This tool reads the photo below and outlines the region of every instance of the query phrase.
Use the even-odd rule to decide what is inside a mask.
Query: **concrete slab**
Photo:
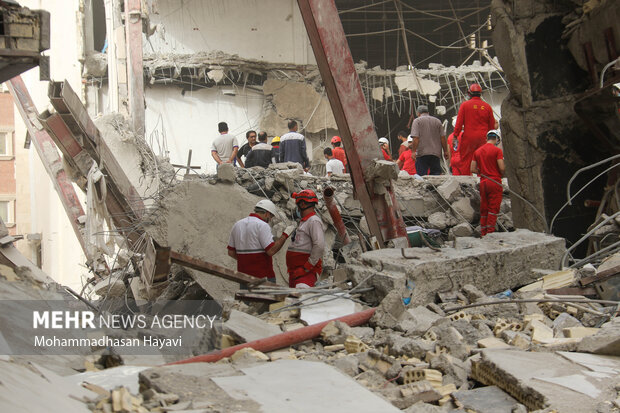
[[[294,360],[280,360],[275,362],[243,369],[245,376],[225,377],[217,377],[212,380],[235,399],[246,400],[250,399],[259,403],[263,410],[272,413],[306,412],[311,413],[319,411],[323,413],[349,411],[358,413],[397,412],[401,411],[336,369],[323,363]]]
[[[64,383],[47,370],[44,374],[38,374],[26,367],[14,363],[1,361],[0,366],[1,375],[0,386],[0,411],[4,412],[25,413],[45,413],[51,411],[79,413],[89,413],[90,411],[86,404],[76,400],[85,397],[96,398],[96,394],[68,383]]]
[[[390,291],[404,287],[406,280],[413,281],[415,285],[411,302],[426,303],[432,300],[436,291],[448,290],[469,283],[490,294],[529,283],[537,279],[538,275],[533,272],[531,268],[557,269],[565,249],[564,239],[526,230],[518,230],[514,232],[490,234],[481,239],[463,237],[456,240],[456,247],[446,246],[439,252],[426,248],[390,249],[383,249],[366,252],[361,255],[359,264],[348,264],[349,272],[354,282],[359,282],[371,275],[369,283],[375,286],[376,297],[367,298],[380,300]]]
[[[258,318],[236,310],[232,310],[228,321],[223,324],[223,329],[226,334],[232,335],[243,342],[248,342],[273,336],[282,333],[282,330],[277,326],[266,322]]]
[[[518,401],[506,393],[496,386],[488,386],[471,390],[461,391],[452,393],[452,397],[462,405],[464,409],[469,409],[478,413],[512,413],[515,406],[519,404]]]
[[[140,384],[147,388],[151,388],[160,393],[171,393],[179,396],[179,404],[190,400],[194,407],[204,402],[209,404],[211,410],[215,411],[257,413],[262,411],[256,402],[249,400],[235,400],[225,392],[213,381],[213,377],[241,375],[230,363],[193,363],[187,364],[158,367],[139,372]]]
[[[337,298],[334,296],[321,296],[303,302],[307,305],[301,309],[300,319],[310,325],[351,314],[361,310],[362,306],[347,298]],[[338,294],[335,296],[346,296],[343,292],[342,294]]]
[[[541,409],[550,407],[562,411],[595,411],[598,404],[616,399],[616,393],[613,387],[615,383],[610,377],[616,377],[617,373],[612,375],[606,372],[595,372],[590,366],[620,368],[620,358],[608,357],[603,360],[591,354],[589,359],[579,355],[569,356],[564,353],[542,353],[497,349],[483,350],[480,361],[472,363],[472,377],[485,384],[498,386],[531,410]]]

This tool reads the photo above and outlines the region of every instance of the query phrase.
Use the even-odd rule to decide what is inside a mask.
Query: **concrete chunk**
[[[233,183],[235,179],[235,175],[234,166],[229,163],[223,163],[218,166],[217,171],[217,179],[222,182]]]
[[[519,402],[496,386],[488,386],[470,390],[454,392],[452,397],[461,405],[465,408],[480,413],[512,413],[514,408],[519,404]]]
[[[447,201],[451,202],[455,201],[460,194],[460,186],[457,180],[453,178],[448,178],[444,183],[437,187],[437,191],[440,196]]]
[[[403,257],[400,249],[384,249],[364,252],[359,260],[365,264],[347,264],[354,283],[359,282],[366,277],[371,276],[369,283],[375,287],[375,291],[369,294],[386,294],[406,281],[413,281],[415,285],[411,301],[422,304],[434,301],[436,291],[452,288],[451,274],[458,273],[459,282],[463,284],[474,284],[483,291],[501,291],[514,288],[536,280],[539,277],[530,270],[534,268],[552,269],[558,267],[565,250],[564,240],[550,235],[520,229],[514,232],[504,233],[493,233],[481,239],[467,238],[460,238],[457,248],[445,247],[438,252],[425,248],[405,249],[405,254],[409,256],[415,255],[419,259],[411,260]]]
[[[483,350],[481,359],[472,363],[472,378],[488,385],[497,385],[531,410],[553,408],[558,411],[577,412],[594,411],[598,400],[611,400],[616,397],[614,383],[609,380],[609,374],[616,376],[620,373],[620,359],[611,357],[590,356],[587,367],[558,354],[496,349]],[[570,357],[576,358],[580,353],[569,353]],[[608,374],[593,374],[593,368],[596,373],[602,373],[605,368]]]
[[[268,323],[258,318],[236,310],[232,310],[229,319],[223,325],[223,330],[224,332],[233,336],[241,342],[248,342],[273,336],[282,333],[281,329],[277,326]]]

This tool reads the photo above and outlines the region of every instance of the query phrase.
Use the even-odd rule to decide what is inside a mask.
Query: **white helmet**
[[[378,142],[381,144],[389,144],[389,142],[387,138],[383,137],[379,138]]]
[[[487,138],[500,139],[501,137],[500,131],[495,129],[491,130],[490,129],[487,133]]]
[[[258,202],[255,207],[260,208],[270,213],[275,216],[278,216],[278,209],[275,204],[271,201],[266,199],[265,199],[258,201]]]

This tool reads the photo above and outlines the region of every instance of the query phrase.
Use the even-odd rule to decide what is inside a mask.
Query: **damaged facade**
[[[42,271],[23,257],[13,244],[29,255],[27,249],[0,224],[0,296],[5,300],[34,300],[52,308],[54,302],[68,303],[77,311],[153,321],[176,304],[187,305],[174,331],[125,328],[70,329],[66,339],[94,340],[78,353],[57,353],[54,345],[28,353],[29,311],[3,311],[0,346],[8,355],[1,360],[0,406],[9,411],[107,412],[328,411],[487,412],[620,411],[618,301],[620,262],[615,242],[620,226],[612,199],[603,198],[596,218],[576,201],[556,220],[552,219],[566,198],[567,173],[614,155],[618,105],[608,94],[619,70],[611,65],[597,90],[593,76],[618,53],[618,6],[613,2],[489,2],[492,18],[475,23],[473,37],[462,30],[468,8],[441,3],[441,20],[449,20],[463,45],[441,64],[412,68],[407,41],[413,16],[428,18],[440,11],[399,0],[389,5],[340,0],[326,12],[317,1],[216,1],[212,2],[92,0],[50,8],[52,22],[77,27],[75,51],[66,33],[52,32],[51,83],[38,84],[30,72],[9,82],[23,124],[16,125],[16,142],[28,133],[37,152],[31,151],[30,182],[47,184],[32,194],[33,224],[42,234]],[[392,162],[374,159],[376,137],[386,135],[397,152],[396,136],[420,104],[425,104],[449,126],[471,83],[481,83],[501,125],[508,172],[496,232],[480,238],[479,178],[468,176],[401,176]],[[275,284],[240,273],[226,250],[232,225],[252,212],[259,199],[270,199],[281,212],[270,223],[275,238],[296,219],[293,192],[311,188],[318,196],[317,215],[322,219],[326,242],[321,278],[308,290],[289,288],[285,253],[274,254]],[[218,121],[226,121],[242,143],[246,130],[266,131],[270,138],[285,133],[288,119],[297,119],[308,142],[309,175],[295,162],[248,168],[215,165],[209,152]],[[391,16],[399,51],[389,67],[374,66],[378,58],[371,46],[368,61],[330,61],[329,39],[317,37],[328,19],[343,20],[343,35],[353,50],[356,26],[344,17],[360,10]],[[352,173],[325,177],[323,151],[334,134],[343,135]],[[359,89],[360,119],[352,119],[336,71],[337,67],[350,69]],[[601,199],[604,188],[612,198],[616,182],[611,173],[606,186],[598,180],[584,196],[590,201]],[[211,323],[203,330],[183,327],[189,318],[206,315]],[[594,116],[588,103],[598,98],[604,115],[613,104],[614,116]],[[123,343],[146,343],[149,352],[130,352]],[[577,242],[570,237],[579,232],[574,218],[591,232]],[[613,29],[595,42],[593,31],[609,25]],[[420,36],[434,44],[429,27],[420,26]],[[582,139],[595,128],[598,144]],[[359,133],[367,119],[375,130]],[[78,59],[57,59],[72,50]],[[54,224],[63,227],[53,242]],[[477,7],[476,14],[488,14],[488,7]],[[43,211],[40,204],[50,198],[50,208]],[[100,343],[102,334],[118,341]],[[187,344],[170,352],[179,339]],[[587,253],[577,250],[588,241]],[[488,43],[492,26],[494,47]],[[584,60],[582,50],[593,50]]]

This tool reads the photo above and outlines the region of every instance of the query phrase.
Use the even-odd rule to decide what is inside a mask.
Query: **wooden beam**
[[[170,258],[171,262],[206,273],[211,274],[224,279],[242,284],[251,284],[256,282],[257,278],[240,272],[231,270],[227,268],[214,264],[194,258],[190,256],[173,251],[170,251]],[[265,282],[260,285],[267,286],[277,286],[277,284],[269,282]]]

